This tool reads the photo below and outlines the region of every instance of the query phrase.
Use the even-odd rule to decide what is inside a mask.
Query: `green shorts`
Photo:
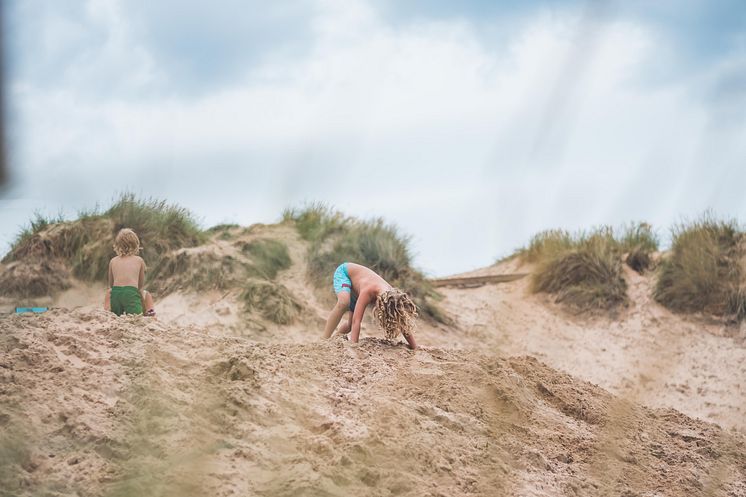
[[[113,286],[111,289],[111,296],[110,300],[111,306],[111,311],[118,315],[127,314],[143,314],[143,307],[141,295],[139,291],[136,287],[128,286]]]

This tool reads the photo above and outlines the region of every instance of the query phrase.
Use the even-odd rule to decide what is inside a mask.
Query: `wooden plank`
[[[512,274],[502,274],[482,276],[462,277],[435,279],[430,281],[435,287],[452,286],[478,286],[491,283],[502,283],[514,281],[524,277],[529,273],[516,273]]]

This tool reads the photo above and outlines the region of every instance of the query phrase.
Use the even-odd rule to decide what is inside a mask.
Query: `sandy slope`
[[[641,276],[626,267],[631,306],[612,319],[607,316],[588,317],[571,315],[542,295],[533,295],[528,292],[528,278],[508,284],[490,285],[469,289],[446,288],[444,306],[455,316],[469,345],[478,342],[502,355],[530,354],[573,375],[593,382],[630,400],[658,407],[673,407],[689,415],[731,427],[746,429],[746,332],[716,323],[708,323],[702,318],[687,318],[670,312],[652,300],[653,277]],[[505,267],[486,268],[474,274],[525,270],[512,261]]]
[[[727,432],[669,409],[653,411],[616,398],[599,388],[556,371],[530,357],[505,359],[475,352],[435,349],[415,352],[371,338],[355,348],[341,340],[300,344],[264,344],[177,327],[139,317],[118,319],[102,311],[55,311],[43,316],[0,317],[2,422],[5,451],[1,474],[3,495],[444,495],[746,495],[746,448],[742,435]]]
[[[287,243],[293,264],[276,277],[303,306],[302,316],[286,327],[243,313],[239,289],[195,293],[183,288],[157,300],[159,318],[116,317],[100,310],[103,287],[77,283],[61,294],[36,301],[60,308],[39,316],[0,316],[0,495],[273,495],[746,495],[746,452],[744,448],[746,353],[744,332],[670,313],[649,299],[653,279],[626,272],[632,306],[613,318],[569,315],[546,297],[527,293],[528,280],[466,289],[445,288],[441,304],[457,322],[451,327],[421,322],[417,339],[425,348],[415,353],[372,337],[354,348],[342,340],[318,341],[331,301],[331,290],[314,290],[306,279],[306,245],[291,226],[257,226],[188,250],[236,255],[236,244],[267,236]],[[531,270],[511,261],[472,274]],[[382,336],[369,319],[364,325],[363,336]]]

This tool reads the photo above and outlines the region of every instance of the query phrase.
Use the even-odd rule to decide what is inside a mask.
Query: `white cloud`
[[[319,1],[307,54],[292,60],[285,58],[248,68],[233,83],[199,96],[142,97],[142,93],[163,80],[148,46],[132,35],[126,12],[117,2],[90,2],[89,21],[106,34],[104,43],[71,62],[70,77],[54,89],[25,79],[13,85],[11,97],[18,116],[16,156],[23,169],[22,195],[54,202],[80,207],[95,201],[106,203],[116,190],[130,189],[175,200],[195,209],[208,223],[228,220],[227,215],[244,222],[273,219],[286,204],[312,198],[329,201],[351,214],[382,215],[414,235],[419,264],[432,272],[447,273],[486,264],[524,242],[538,230],[555,226],[578,227],[643,218],[666,225],[676,216],[713,206],[733,214],[744,214],[744,204],[730,192],[746,175],[732,172],[744,154],[743,119],[723,129],[711,127],[706,102],[694,92],[695,82],[685,80],[653,84],[646,80],[647,72],[670,47],[652,27],[625,21],[579,27],[576,14],[540,14],[525,23],[505,47],[495,48],[482,43],[467,20],[422,22],[394,27],[382,21],[366,2]],[[710,184],[705,197],[691,198],[700,191],[701,164],[711,158],[712,178],[729,178],[729,185]],[[89,95],[86,80],[116,80],[117,92]]]

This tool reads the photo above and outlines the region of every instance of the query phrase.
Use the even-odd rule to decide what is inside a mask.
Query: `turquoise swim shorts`
[[[336,295],[342,292],[350,292],[350,311],[354,311],[355,306],[357,299],[356,293],[352,290],[352,283],[347,270],[347,263],[340,264],[335,271],[333,277],[333,288]]]

